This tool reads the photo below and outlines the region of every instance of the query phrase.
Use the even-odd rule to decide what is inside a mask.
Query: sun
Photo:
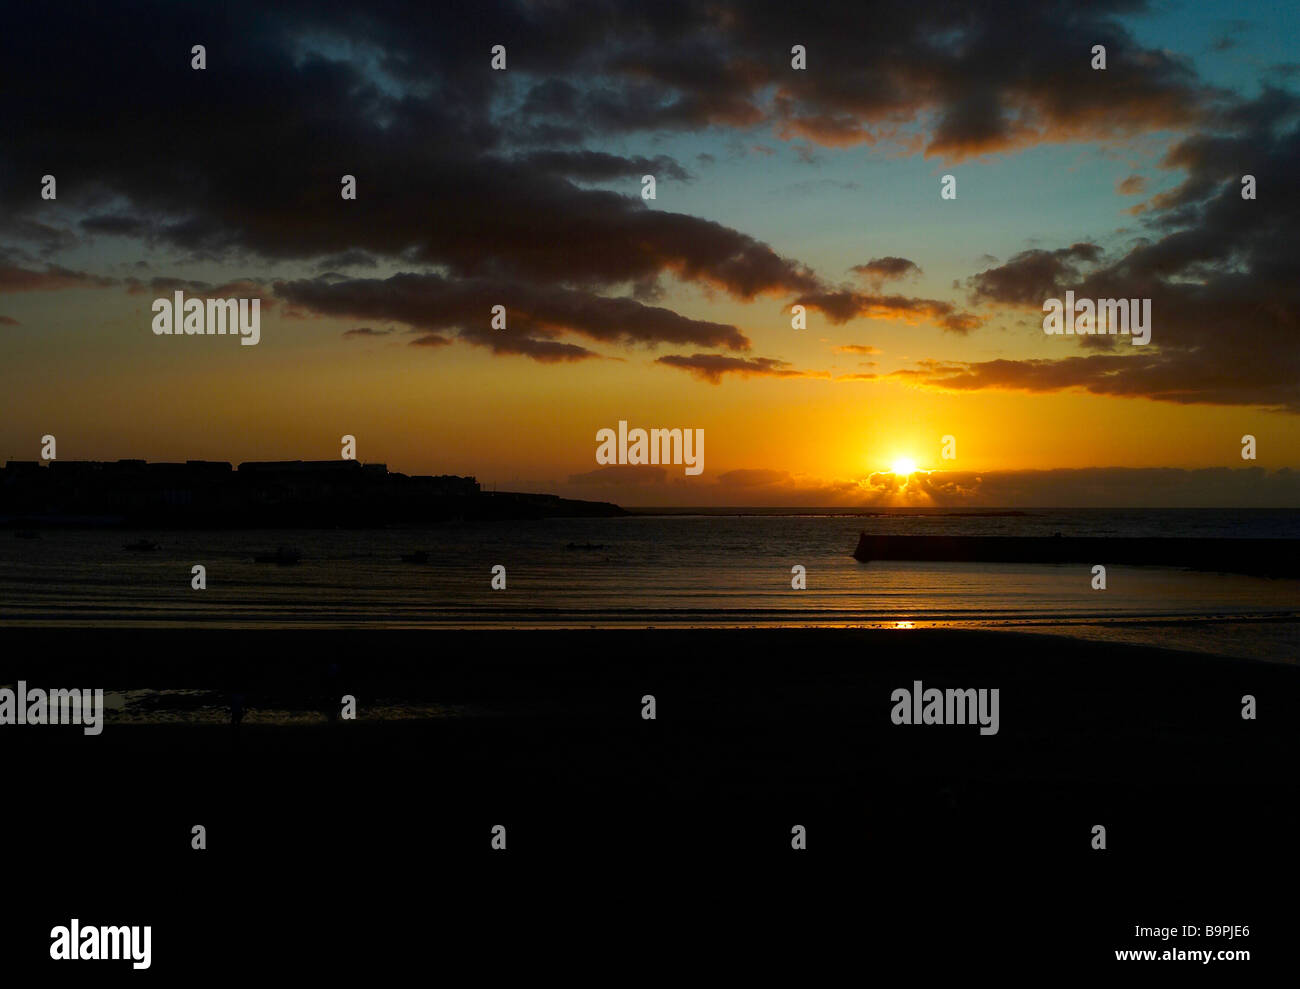
[[[910,475],[916,472],[917,468],[917,464],[913,459],[906,457],[901,457],[894,460],[891,470],[895,475],[904,476]]]

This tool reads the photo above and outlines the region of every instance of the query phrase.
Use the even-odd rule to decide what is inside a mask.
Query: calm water
[[[373,531],[185,531],[148,534],[161,548],[148,554],[123,550],[140,532],[46,531],[38,541],[0,535],[0,625],[296,627],[791,625],[920,627],[934,625],[1033,629],[1294,662],[1300,641],[1300,582],[1153,568],[1108,567],[1108,591],[1093,591],[1088,566],[951,564],[906,562],[861,564],[850,557],[859,530],[915,534],[1270,536],[1300,538],[1300,511],[1041,511],[1024,516],[665,515]],[[253,557],[281,545],[298,548],[303,560],[293,567],[254,563]],[[507,590],[490,590],[491,568],[498,563],[507,567]],[[207,590],[190,590],[192,565],[207,567]],[[807,567],[807,591],[791,590],[791,566]],[[398,557],[417,550],[429,552],[428,564],[405,564]],[[601,545],[600,549],[568,549],[568,543]]]

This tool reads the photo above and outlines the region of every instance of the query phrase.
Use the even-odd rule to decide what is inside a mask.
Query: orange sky
[[[42,434],[56,434],[62,459],[325,459],[337,456],[340,435],[356,435],[359,458],[410,473],[465,473],[506,489],[518,481],[544,486],[595,469],[595,432],[625,418],[632,426],[704,428],[706,468],[701,485],[733,470],[784,471],[812,482],[854,479],[908,456],[927,469],[1010,470],[1062,467],[1242,467],[1239,438],[1248,431],[1259,439],[1258,466],[1274,468],[1300,462],[1300,435],[1291,416],[1242,407],[1187,405],[1068,392],[1044,394],[1005,391],[947,392],[894,381],[836,381],[872,359],[883,373],[908,363],[898,351],[948,343],[936,329],[863,320],[845,327],[812,326],[802,333],[782,328],[779,306],[761,302],[742,308],[759,352],[779,350],[799,367],[829,372],[833,378],[728,378],[716,385],[653,363],[655,351],[627,350],[620,360],[548,365],[463,347],[411,348],[403,335],[348,341],[319,321],[265,316],[261,344],[248,349],[226,339],[137,340],[147,303],[109,289],[57,293],[64,312],[98,312],[84,323],[50,315],[30,349],[10,355],[24,369],[8,392],[3,437],[5,459],[35,459]],[[868,356],[835,353],[834,346],[871,340],[881,353]],[[940,460],[941,437],[952,434],[957,440],[957,460]],[[752,326],[759,311],[774,325]],[[75,346],[52,346],[60,335]]]

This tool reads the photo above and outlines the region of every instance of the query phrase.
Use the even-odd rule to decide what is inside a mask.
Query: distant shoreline
[[[304,528],[361,528],[446,521],[509,520],[560,517],[605,517],[625,514],[613,503],[579,501],[548,494],[484,491],[474,476],[412,475],[388,471],[386,464],[341,459],[324,461],[248,461],[237,465],[217,461],[149,462],[142,460],[94,461],[7,461],[0,473],[0,527],[22,530],[59,527],[159,529]]]

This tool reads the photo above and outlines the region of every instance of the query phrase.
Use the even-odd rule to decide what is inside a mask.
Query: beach
[[[102,731],[88,736],[79,725],[3,726],[18,812],[2,822],[14,882],[31,891],[28,942],[77,917],[153,924],[158,963],[178,968],[202,956],[212,971],[237,977],[250,953],[286,957],[284,944],[364,977],[376,959],[491,958],[500,950],[497,922],[509,925],[511,950],[541,959],[573,941],[596,971],[617,971],[633,955],[655,971],[654,930],[669,930],[678,953],[692,943],[760,958],[765,975],[816,950],[917,959],[998,953],[998,970],[1113,967],[1113,948],[1134,946],[1134,925],[1259,922],[1276,879],[1293,874],[1299,612],[1293,579],[1112,564],[1105,593],[1092,589],[1088,563],[853,559],[860,529],[891,538],[1032,538],[1037,546],[1099,530],[1118,542],[1144,532],[1248,540],[1293,535],[1295,512],[1135,512],[1111,521],[1094,512],[635,516],[370,530],[154,530],[152,551],[125,551],[123,530],[54,530],[0,544],[0,687],[103,689]],[[48,871],[78,848],[76,911]],[[300,555],[290,564],[256,562],[281,545]],[[574,890],[600,909],[559,910]],[[192,586],[193,564],[205,564],[207,587]]]
[[[242,918],[241,943],[266,943],[286,932],[309,939],[341,912],[371,935],[411,921],[394,900],[370,901],[382,877],[404,869],[441,938],[486,938],[478,919],[517,910],[527,922],[522,944],[543,945],[564,931],[563,916],[546,916],[550,891],[580,878],[589,897],[612,896],[621,908],[569,934],[619,943],[631,924],[681,923],[725,941],[738,931],[806,930],[807,944],[862,943],[911,951],[939,935],[946,946],[1005,936],[1023,952],[1092,950],[1123,937],[1130,921],[1259,904],[1263,889],[1294,864],[1288,807],[1295,794],[1293,727],[1300,714],[1294,666],[1027,634],[941,630],[754,630],[293,632],[9,631],[0,680],[99,685],[122,696],[159,698],[153,717],[128,722],[110,709],[102,735],[85,738],[77,727],[6,729],[6,739],[21,745],[21,779],[46,780],[5,823],[14,877],[37,875],[69,841],[103,883],[80,904],[172,901],[177,911],[154,937],[173,951],[209,944],[186,924]],[[975,725],[894,725],[890,693],[920,681],[927,686],[999,689],[999,732],[984,737]],[[902,913],[867,932],[853,930],[849,892],[897,904]],[[729,894],[726,922],[672,891],[703,876]],[[240,726],[184,718],[236,693],[247,710]],[[327,720],[328,701],[347,692],[357,698],[357,720]],[[495,825],[508,828],[508,861],[489,845]],[[202,854],[188,845],[195,822],[208,829]],[[1242,695],[1258,699],[1258,719],[1242,720]],[[808,852],[791,851],[793,826],[805,828]],[[1233,868],[1204,866],[1231,845]],[[285,915],[277,889],[293,889],[295,908]],[[1056,897],[1046,915],[1026,908],[1042,896]],[[1107,827],[1107,849],[1092,848],[1095,825]],[[67,906],[47,896],[33,917]],[[655,697],[655,720],[642,717],[647,695]],[[978,911],[1011,895],[1016,906]]]
[[[863,786],[910,794],[906,803],[962,808],[1002,789],[1018,803],[1034,790],[1049,801],[1072,789],[1140,798],[1154,787],[1289,784],[1284,751],[1297,709],[1295,667],[1029,634],[931,630],[759,630],[287,632],[46,631],[38,636],[12,632],[0,680],[93,686],[134,698],[128,709],[109,710],[101,736],[85,740],[76,728],[25,729],[32,756],[145,760],[167,773],[170,759],[247,772],[250,787],[267,767],[281,763],[289,779],[344,770],[399,774],[436,763],[438,786],[497,787],[525,806],[541,792],[584,800],[633,799],[643,782],[656,784],[661,802],[797,800],[850,808],[862,800]],[[891,692],[918,682],[939,687],[1000,689],[1000,728],[989,738],[972,725],[900,725],[890,722]],[[343,694],[356,697],[356,720],[329,720]],[[236,695],[245,713],[238,729],[229,723],[229,704]],[[1257,697],[1259,716],[1242,720],[1242,696]],[[892,803],[878,812],[906,821],[911,813]],[[641,717],[646,695],[655,697],[655,719]]]

